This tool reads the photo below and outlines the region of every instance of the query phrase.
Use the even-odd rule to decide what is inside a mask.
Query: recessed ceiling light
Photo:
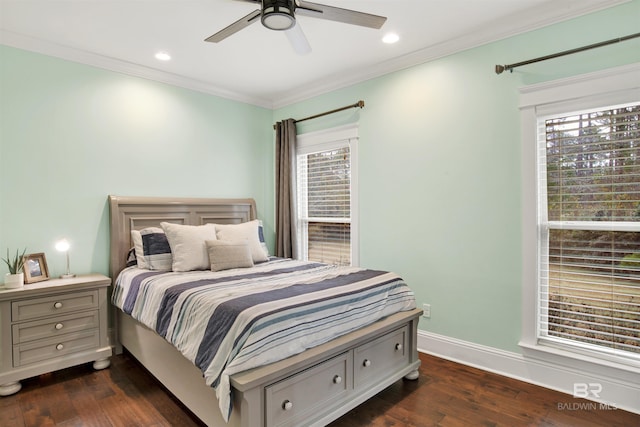
[[[387,44],[392,44],[397,42],[398,40],[399,42],[399,37],[397,34],[393,33],[388,33],[383,37],[382,41]]]
[[[171,57],[167,52],[162,52],[162,51],[155,54],[155,58],[162,61],[168,61],[172,58]]]

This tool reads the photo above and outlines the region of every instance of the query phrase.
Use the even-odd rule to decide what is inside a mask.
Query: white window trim
[[[538,218],[542,213],[538,212],[537,176],[537,119],[541,116],[570,112],[608,105],[621,104],[640,100],[640,63],[629,65],[560,80],[520,88],[521,130],[522,212],[522,329],[520,345],[525,355],[556,364],[562,364],[576,367],[576,363],[587,363],[580,367],[593,371],[595,366],[600,368],[603,375],[625,378],[624,372],[633,372],[637,374],[640,365],[617,358],[595,357],[588,352],[579,353],[562,348],[539,344],[537,315],[539,307],[536,306],[539,279],[538,274]]]
[[[348,140],[350,147],[351,169],[351,242],[351,260],[352,266],[359,266],[359,233],[358,182],[358,144],[359,136],[357,124],[351,124],[323,130],[297,135],[296,148],[296,159],[299,154],[307,154],[319,151],[329,150],[333,147],[340,147],[344,146],[344,142]],[[304,251],[300,231],[297,234],[299,252],[301,255]],[[298,221],[297,214],[296,215],[296,221]]]

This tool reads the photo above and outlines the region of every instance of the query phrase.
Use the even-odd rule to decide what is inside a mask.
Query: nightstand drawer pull
[[[288,411],[292,409],[293,408],[293,404],[291,401],[287,400],[285,400],[282,405],[283,410]]]
[[[63,328],[63,324],[62,323],[58,323],[55,325],[55,329],[57,330],[61,330]]]
[[[370,367],[372,363],[369,359],[365,359],[363,362],[363,366],[366,367]]]
[[[63,306],[62,302],[55,302],[53,306],[55,309],[59,309],[63,307]]]
[[[341,384],[342,382],[342,377],[339,375],[335,375],[333,379],[333,383],[336,384]]]
[[[395,346],[395,350],[400,351],[404,348],[403,347],[402,344],[398,343]]]
[[[62,350],[64,347],[64,345],[60,343],[61,344],[57,344],[56,347],[57,350]]]

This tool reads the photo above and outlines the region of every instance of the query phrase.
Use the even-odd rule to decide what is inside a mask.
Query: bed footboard
[[[417,327],[421,309],[395,314],[364,328],[302,353],[272,364],[231,376],[234,398],[234,409],[228,424],[223,421],[213,389],[205,385],[201,372],[165,340],[124,313],[119,312],[119,335],[122,345],[186,406],[208,426],[257,427],[316,425],[323,426],[349,411],[403,377],[415,379],[420,365],[417,350]]]

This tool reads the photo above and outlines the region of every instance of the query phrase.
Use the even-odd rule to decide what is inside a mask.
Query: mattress
[[[324,343],[400,311],[410,310],[416,307],[414,294],[400,276],[390,272],[351,267],[343,267],[274,257],[253,267],[220,271],[159,272],[132,267],[124,269],[116,279],[112,299],[113,304],[167,340],[202,371],[206,383],[215,388],[223,418],[227,420],[232,409],[230,375],[284,359]]]

